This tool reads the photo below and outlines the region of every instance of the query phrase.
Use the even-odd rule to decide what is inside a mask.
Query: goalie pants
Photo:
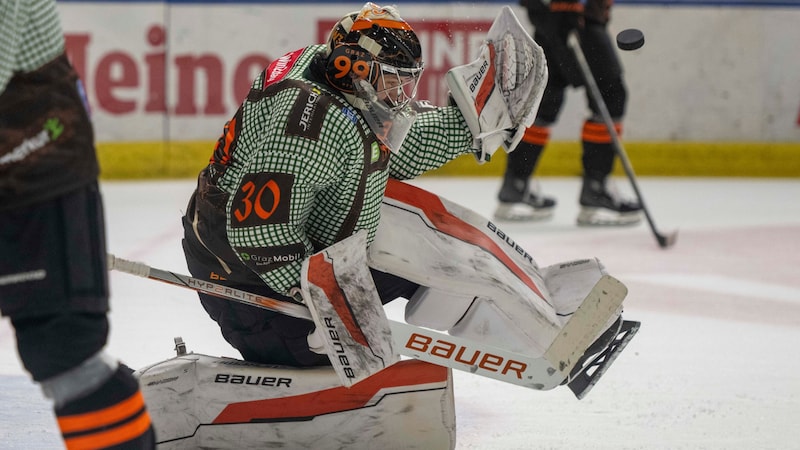
[[[64,195],[45,201],[4,211],[0,219],[0,310],[10,319],[15,331],[19,356],[25,368],[55,402],[55,411],[67,448],[153,448],[154,435],[137,383],[130,370],[119,364],[108,365],[102,355],[108,334],[108,282],[102,201],[98,186],[95,182]],[[107,413],[124,407],[127,412],[116,416],[113,424],[107,420]]]
[[[292,366],[317,366],[330,364],[327,356],[312,352],[309,348],[307,338],[315,328],[313,322],[293,317],[201,293],[198,293],[201,303],[209,315],[219,326],[224,339],[240,352],[245,360],[258,363]],[[232,251],[226,251],[225,220],[217,220],[213,207],[202,206],[208,204],[197,200],[196,192],[192,197],[187,208],[187,215],[183,218],[184,232],[183,247],[188,269],[193,277],[232,287],[244,291],[289,302],[295,301],[271,289],[253,272],[236,258]],[[370,270],[383,304],[400,297],[409,298],[420,285],[387,273]],[[194,229],[207,230],[201,243]],[[215,253],[229,255],[222,259],[208,249],[216,249]],[[221,259],[230,271],[223,270]],[[195,223],[195,219],[202,221],[206,223]]]
[[[583,82],[583,77],[574,55],[567,45],[569,29],[556,26],[551,23],[542,23],[549,15],[541,16],[531,15],[535,28],[534,39],[543,47],[547,60],[549,77],[534,124],[526,134],[521,145],[509,155],[507,172],[517,178],[527,178],[533,173],[543,149],[549,140],[549,128],[556,123],[563,106],[566,89],[572,85],[580,86]],[[627,91],[623,78],[623,71],[605,24],[588,21],[579,34],[582,49],[609,113],[621,132],[620,124],[625,114]],[[615,154],[612,142],[601,116],[600,110],[585,87],[586,103],[593,115],[585,122],[582,134],[582,164],[586,178],[602,181],[612,172]]]

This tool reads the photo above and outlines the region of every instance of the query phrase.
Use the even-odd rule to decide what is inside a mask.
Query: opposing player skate
[[[615,226],[634,225],[640,223],[642,219],[642,206],[637,202],[624,200],[610,191],[604,182],[587,178],[584,179],[579,202],[581,207],[577,220],[577,225],[588,226]]]
[[[556,200],[542,194],[532,186],[530,179],[523,179],[510,176],[506,176],[498,194],[499,203],[494,213],[494,217],[498,220],[513,221],[538,221],[552,218],[556,204]]]

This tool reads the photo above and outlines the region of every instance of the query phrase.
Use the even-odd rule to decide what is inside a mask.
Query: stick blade
[[[659,245],[662,249],[666,249],[671,247],[675,244],[677,240],[678,230],[676,230],[666,234],[657,234],[656,238]]]

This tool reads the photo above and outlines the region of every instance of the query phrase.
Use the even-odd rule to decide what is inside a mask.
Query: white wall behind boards
[[[361,2],[333,3],[226,3],[90,2],[59,2],[70,56],[84,79],[96,124],[98,142],[215,140],[249,88],[250,81],[265,65],[289,51],[324,39],[332,23],[346,12],[360,8]],[[719,141],[800,142],[800,7],[771,7],[677,6],[620,4],[615,7],[610,28],[612,35],[625,28],[639,28],[646,34],[646,46],[634,52],[620,52],[629,88],[628,116],[625,125],[625,138],[638,141]],[[449,67],[470,61],[501,3],[397,3],[401,13],[416,29],[423,43],[426,68],[421,95],[441,104],[446,96],[442,77]],[[582,91],[570,91],[560,126],[554,129],[553,139],[576,139],[584,113]],[[516,7],[523,25],[530,27],[524,12]]]

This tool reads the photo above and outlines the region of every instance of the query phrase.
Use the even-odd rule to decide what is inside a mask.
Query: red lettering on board
[[[180,53],[174,54],[168,51],[167,31],[162,24],[151,24],[143,28],[142,35],[148,49],[137,54],[121,48],[99,53],[90,33],[71,32],[66,34],[66,50],[90,95],[96,103],[95,108],[113,116],[123,116],[133,114],[171,114],[184,117],[201,116],[218,116],[222,118],[230,116],[247,94],[254,77],[271,64],[276,56],[256,51],[244,51],[233,65],[219,54],[206,51]],[[426,69],[419,87],[418,98],[429,100],[436,104],[447,104],[447,90],[443,75],[452,67],[472,61],[491,24],[491,20],[411,21],[422,44]],[[324,43],[335,19],[317,21],[318,42]]]

